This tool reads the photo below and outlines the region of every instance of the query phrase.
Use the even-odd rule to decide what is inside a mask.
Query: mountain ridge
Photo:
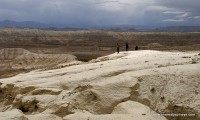
[[[97,25],[89,26],[78,26],[72,25],[50,24],[38,22],[32,21],[23,21],[19,22],[11,20],[3,20],[5,21],[0,21],[0,27],[5,28],[9,27],[24,28],[35,28],[49,30],[63,31],[67,31],[88,30],[93,30],[110,31],[123,31],[128,32],[126,31],[133,32],[143,32],[147,31],[152,32],[164,32],[162,31],[171,32],[200,32],[200,26],[160,26],[142,25],[113,25],[95,26]]]

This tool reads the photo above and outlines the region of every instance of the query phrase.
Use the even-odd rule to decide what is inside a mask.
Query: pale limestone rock
[[[153,111],[148,107],[137,102],[132,101],[129,101],[121,103],[115,107],[113,112],[112,113],[112,114],[95,115],[90,113],[77,113],[64,117],[64,120],[98,120],[132,120],[168,120],[165,117],[157,115],[157,113]]]
[[[23,113],[19,110],[15,109],[12,109],[14,110],[4,112],[0,112],[0,120],[27,120],[29,119],[25,117]]]
[[[81,116],[85,119],[89,117],[92,119],[120,119],[124,118],[133,120],[136,119],[140,120],[145,119],[145,115],[139,116],[142,113],[137,110],[145,111],[146,115],[154,118],[159,116],[151,116],[150,112],[150,108],[158,113],[192,113],[197,115],[194,117],[185,117],[180,120],[199,120],[200,110],[200,80],[200,56],[197,55],[197,52],[167,52],[151,51],[136,51],[122,52],[119,54],[113,54],[99,58],[89,63],[81,64],[57,69],[41,71],[41,70],[32,71],[28,73],[20,74],[10,78],[0,79],[0,100],[2,101],[0,105],[1,108],[17,109],[23,108],[28,113],[33,115],[44,114],[55,115],[60,118],[64,117],[65,119],[74,118]],[[128,106],[134,106],[137,111],[134,111]],[[138,115],[138,117],[131,116],[132,113]],[[133,101],[139,102],[136,106]],[[6,113],[5,109],[0,109]],[[195,63],[191,62],[195,59]],[[82,111],[88,111],[83,113]]]

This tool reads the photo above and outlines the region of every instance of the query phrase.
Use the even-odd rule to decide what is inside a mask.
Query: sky
[[[200,10],[199,8],[200,4],[200,0],[0,0],[0,21],[6,20],[23,21],[33,21],[50,24],[61,24],[65,25],[86,26],[93,26],[116,25],[135,25],[158,26],[165,26],[180,25],[189,26],[187,25],[196,26],[200,26]]]

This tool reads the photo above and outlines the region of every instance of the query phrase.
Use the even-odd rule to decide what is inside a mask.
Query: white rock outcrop
[[[42,115],[49,115],[56,119],[75,119],[80,117],[84,119],[88,118],[93,120],[104,119],[118,119],[147,120],[147,118],[154,120],[158,119],[165,120],[164,116],[156,116],[155,113],[164,114],[192,114],[192,116],[185,116],[167,117],[167,119],[180,120],[200,120],[200,114],[200,57],[197,52],[169,52],[151,51],[148,50],[144,51],[136,51],[122,52],[119,54],[116,53],[93,60],[88,63],[71,66],[58,69],[42,71],[38,70],[27,73],[20,74],[10,78],[0,79],[0,111],[5,112],[9,111],[13,109],[20,109],[27,119],[29,114],[33,118]],[[136,116],[132,116],[133,113]]]
[[[13,111],[0,112],[0,120],[28,120],[28,118],[26,118],[24,114],[19,110],[15,109],[11,110]]]

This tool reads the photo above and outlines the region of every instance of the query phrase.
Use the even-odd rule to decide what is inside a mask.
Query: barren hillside
[[[9,28],[5,29],[0,29],[0,47],[2,48],[9,47],[13,47],[24,48],[35,51],[44,52],[58,53],[61,52],[89,52],[94,51],[92,52],[103,51],[115,51],[115,47],[117,42],[121,43],[120,44],[122,49],[124,48],[125,41],[128,41],[130,45],[130,49],[133,50],[136,45],[140,46],[141,49],[148,49],[171,50],[198,50],[200,42],[200,33],[196,32],[191,33],[181,32],[114,32],[92,31],[77,31],[73,32],[67,31],[69,32],[61,31],[49,31],[33,29],[20,29]],[[159,44],[160,46],[151,45],[152,43]],[[44,49],[48,49],[51,51],[41,51]]]
[[[43,54],[28,52],[30,51],[20,48],[6,48],[4,49],[0,49],[0,78],[12,76],[22,72],[27,72],[31,70],[40,69],[50,69],[62,67],[70,64],[73,62],[77,62],[75,56],[68,54]]]

